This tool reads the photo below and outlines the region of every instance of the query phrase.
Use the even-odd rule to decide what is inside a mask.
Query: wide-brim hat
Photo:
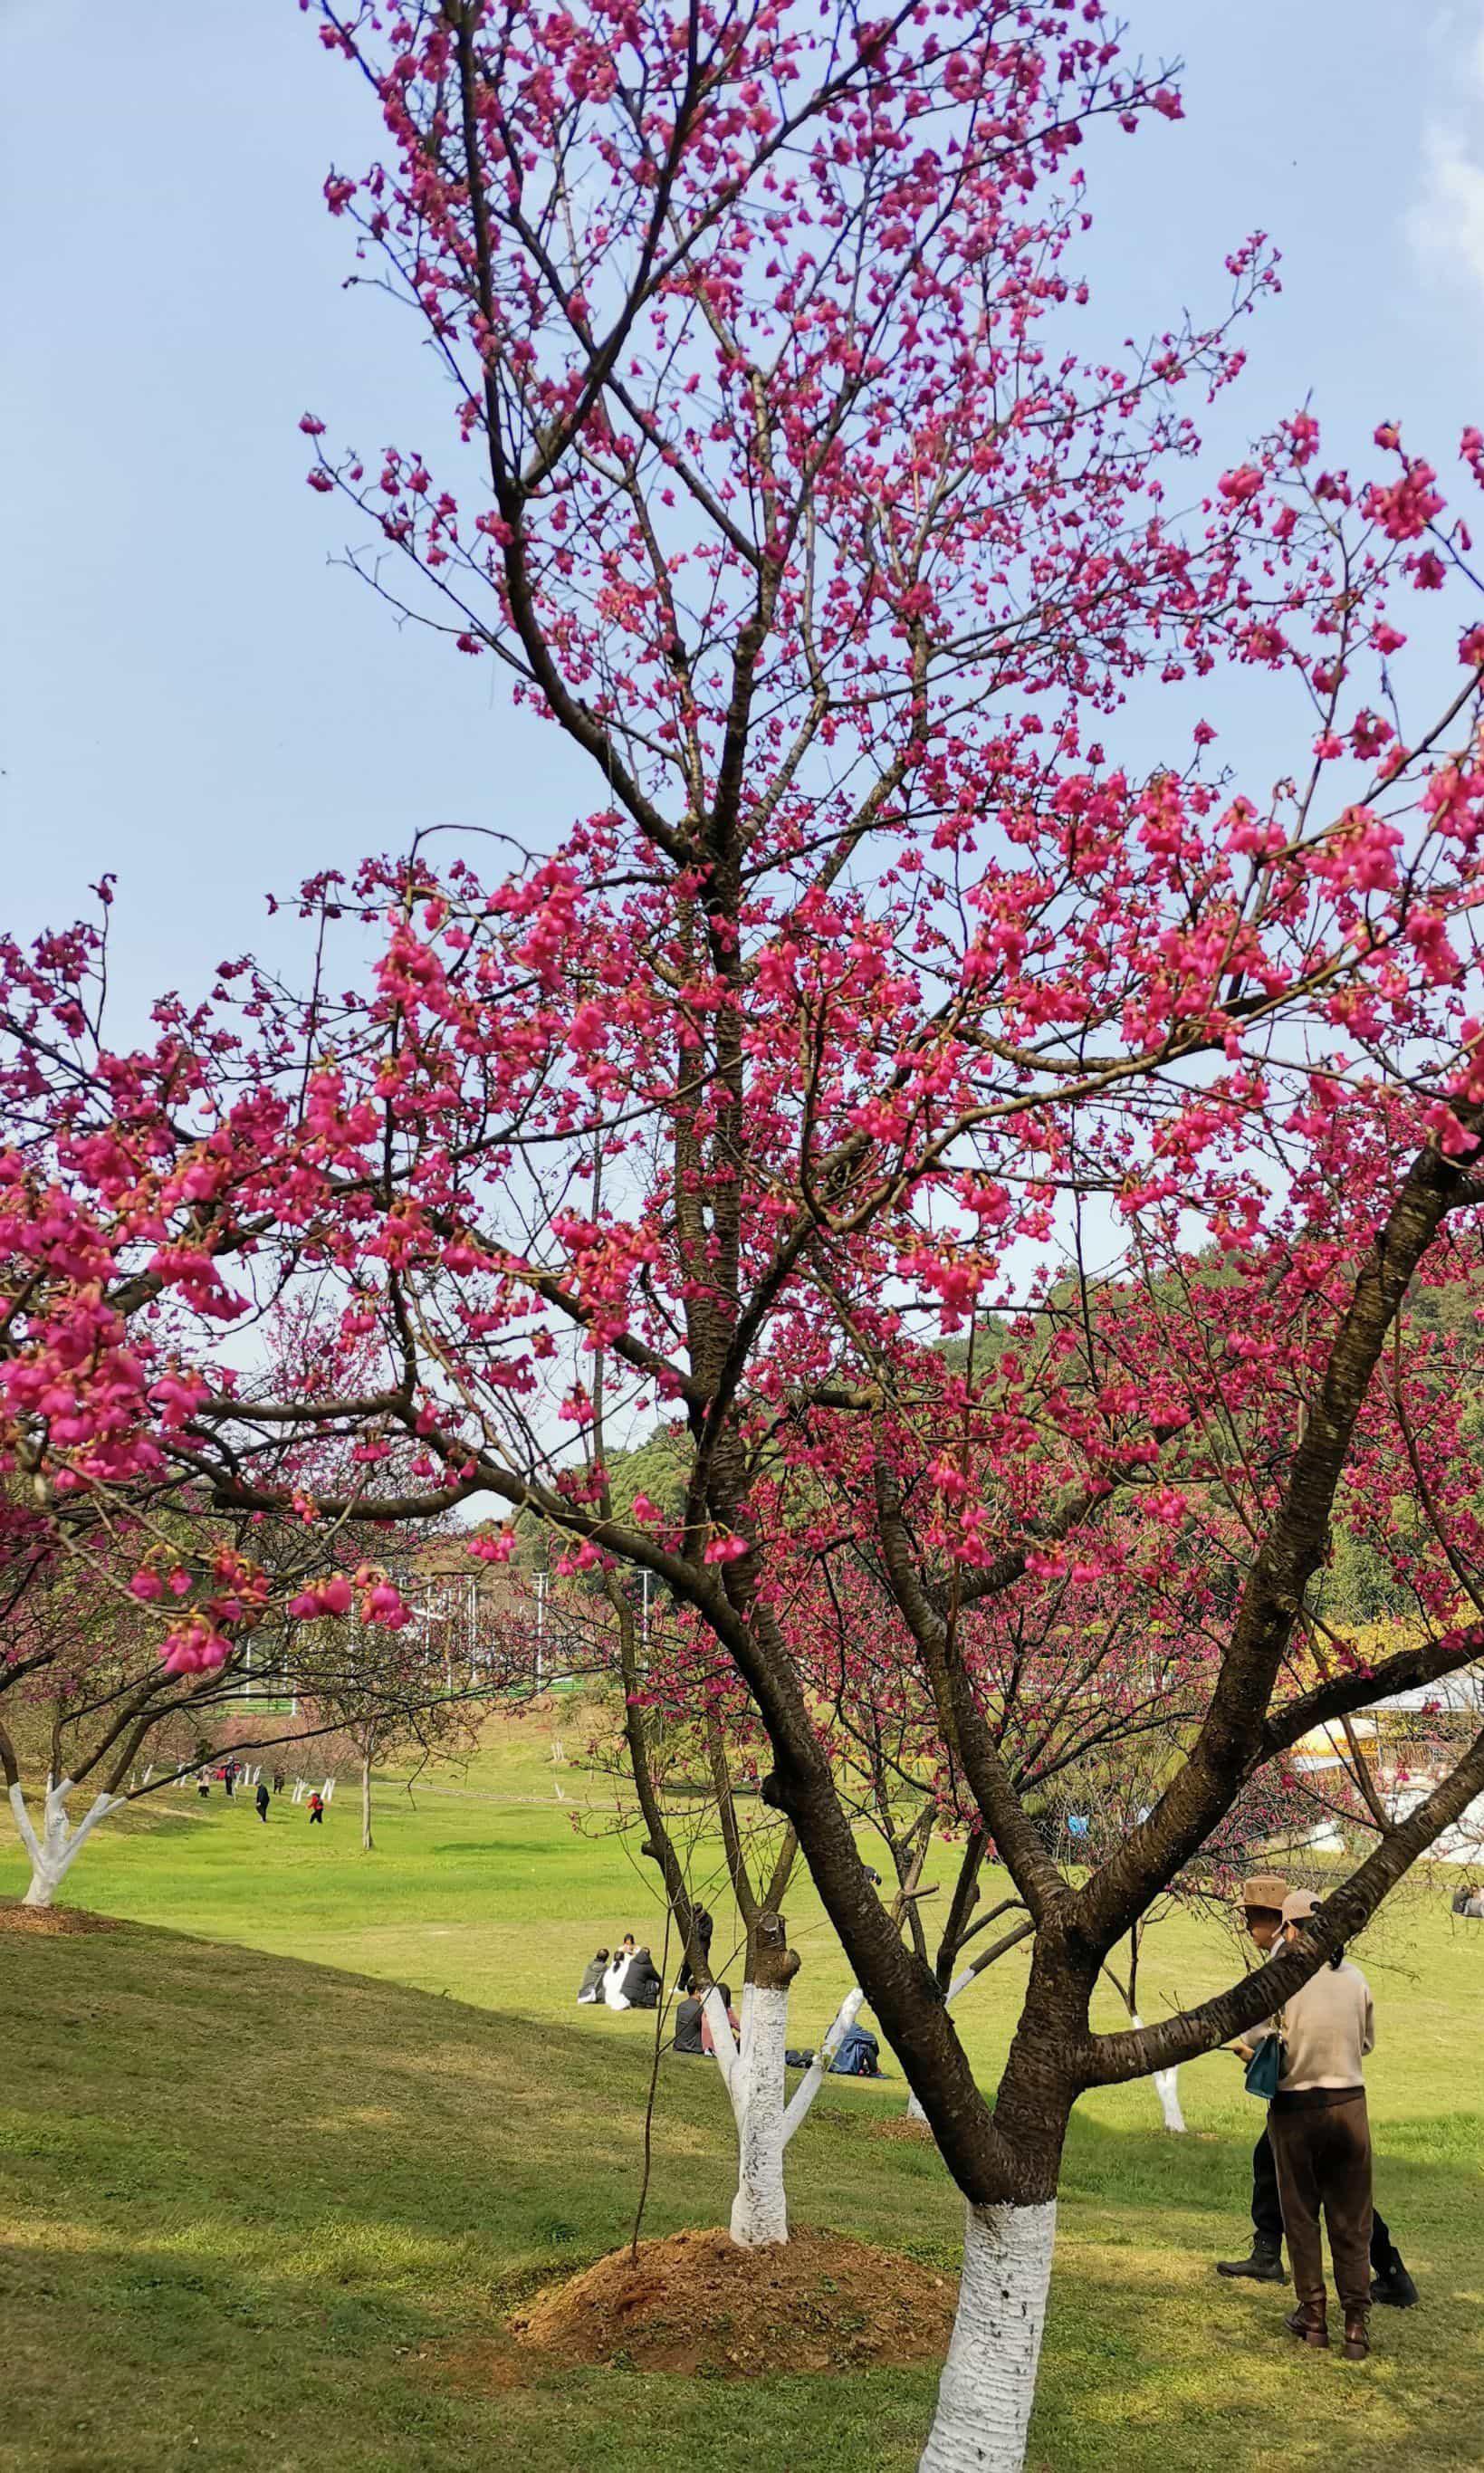
[[[1321,1903],[1313,1892],[1299,1889],[1288,1894],[1283,1901],[1281,1909],[1281,1917],[1284,1924],[1302,1922],[1310,1918],[1318,1911]]]
[[[1243,1881],[1240,1889],[1240,1902],[1245,1909],[1265,1909],[1281,1912],[1290,1893],[1290,1885],[1281,1876],[1258,1874]]]

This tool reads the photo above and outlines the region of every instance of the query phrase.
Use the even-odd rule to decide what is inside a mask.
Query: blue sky
[[[323,55],[293,0],[142,0],[125,12],[73,0],[6,0],[0,14],[0,195],[11,370],[1,420],[7,579],[0,747],[6,923],[26,930],[75,915],[90,876],[118,872],[117,983],[131,1004],[161,986],[200,987],[216,958],[263,941],[263,891],[404,841],[417,825],[456,819],[546,839],[586,798],[583,775],[551,732],[505,712],[493,673],[394,624],[365,589],[334,565],[338,512],[303,488],[305,406],[369,447],[395,439],[444,456],[444,418],[406,319],[374,296],[347,293],[347,232],[324,214],[319,188],[331,158],[358,170],[376,145],[356,80]],[[1365,0],[1129,1],[1132,47],[1185,58],[1186,121],[1089,154],[1099,332],[1131,335],[1225,298],[1224,252],[1258,225],[1283,249],[1283,297],[1248,328],[1252,373],[1222,422],[1229,445],[1312,393],[1343,452],[1355,453],[1379,416],[1400,416],[1412,444],[1448,455],[1462,422],[1484,414],[1484,0],[1432,13]]]

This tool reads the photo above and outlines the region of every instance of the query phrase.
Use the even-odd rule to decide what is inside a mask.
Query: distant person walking
[[[209,1799],[209,1779],[205,1772],[201,1772],[198,1778],[198,1795],[203,1802]]]
[[[277,1795],[282,1792],[285,1782],[284,1772],[279,1768],[275,1768],[273,1773],[273,1794]]]
[[[323,1800],[318,1791],[313,1791],[308,1799],[309,1818],[311,1825],[323,1824],[324,1813]]]
[[[260,1821],[266,1824],[270,1802],[270,1793],[267,1784],[260,1780],[256,1789],[254,1798],[255,1808]]]

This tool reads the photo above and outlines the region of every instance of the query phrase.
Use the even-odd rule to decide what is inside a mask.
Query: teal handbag
[[[1266,2032],[1255,2048],[1252,2060],[1247,2065],[1244,2081],[1247,2092],[1263,2101],[1271,2102],[1277,2095],[1281,2064],[1281,2036],[1277,2031]]]

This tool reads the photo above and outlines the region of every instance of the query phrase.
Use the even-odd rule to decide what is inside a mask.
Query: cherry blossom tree
[[[451,382],[462,440],[445,476],[410,445],[364,457],[307,414],[314,489],[374,537],[373,588],[502,671],[594,768],[596,805],[553,849],[439,859],[435,843],[304,887],[305,974],[237,963],[200,1004],[163,1003],[142,1048],[109,1044],[100,927],[4,949],[3,1402],[14,1475],[54,1516],[112,1487],[205,1488],[224,1516],[399,1526],[478,1501],[547,1522],[573,1571],[645,1570],[707,1638],[768,1741],[765,1781],[966,2200],[966,2273],[925,2466],[1020,2466],[1043,2324],[1063,2138],[1081,2092],[1171,2068],[1259,2019],[1352,1933],[1484,1785],[1483,1738],[1341,1880],[1299,1949],[1155,2027],[1094,2033],[1089,2008],[1102,1967],[1304,1734],[1470,1666],[1482,1651],[1475,1437],[1454,1405],[1448,1350],[1413,1373],[1426,1300],[1479,1291],[1478,722],[1483,640],[1466,535],[1428,466],[1381,423],[1374,479],[1326,464],[1306,407],[1203,489],[1188,404],[1236,374],[1233,325],[1269,278],[1260,243],[1234,252],[1231,312],[1112,355],[1080,348],[1084,141],[1180,108],[1167,83],[1124,63],[1097,8],[711,9],[581,4],[546,14],[451,0],[443,7],[316,12],[384,113],[385,160],[326,189],[381,283],[411,304]],[[978,2088],[933,1971],[866,1877],[797,1611],[798,1566],[839,1535],[891,1599],[938,1753],[1031,1921],[1030,1981],[998,2089]],[[1003,1742],[979,1631],[1007,1641],[1051,1589],[1104,1622],[1111,1596],[1181,1623],[1195,1693],[1154,1805],[1087,1870],[1057,1861]],[[1315,1599],[1327,1554],[1403,1499],[1391,1548],[1419,1620],[1403,1645],[1368,1657]],[[660,1413],[682,1427],[682,1507],[611,1501],[594,1433]],[[311,1288],[344,1356],[277,1395],[243,1376],[257,1317]],[[1291,752],[1276,783],[1219,772],[1205,719],[1229,677],[1259,696]],[[1166,720],[1167,761],[1141,773],[1111,752],[1126,696]],[[252,1573],[210,1608],[166,1655],[230,1656]],[[324,1485],[284,1470],[285,1436],[344,1442],[354,1476]],[[1179,1602],[1161,1535],[1201,1569],[1201,1602]]]

